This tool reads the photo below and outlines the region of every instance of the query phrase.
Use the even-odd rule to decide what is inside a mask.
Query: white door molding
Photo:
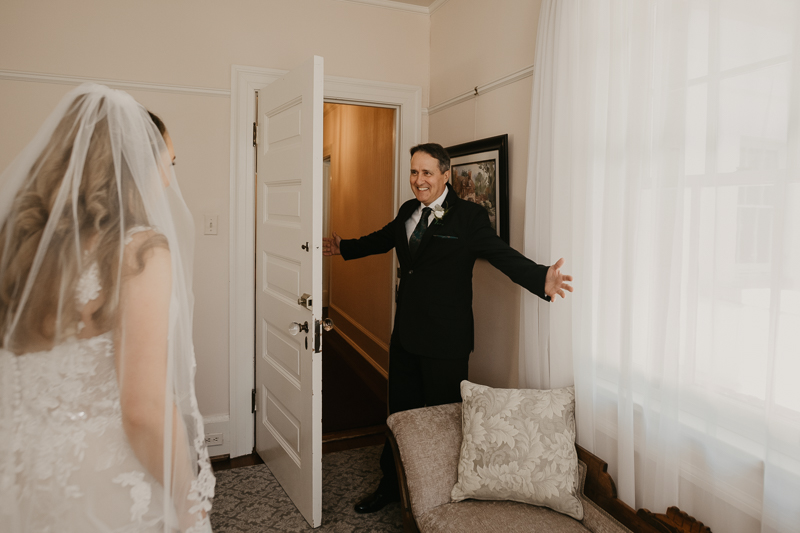
[[[256,91],[281,77],[288,71],[233,65],[231,79],[230,213],[229,354],[230,427],[227,433],[232,439],[229,450],[232,458],[252,453],[254,445],[254,417],[251,411],[251,392],[254,382],[255,335],[255,266],[254,262],[255,216],[254,162],[255,154],[252,143]],[[410,159],[401,155],[408,154],[411,147],[420,142],[422,117],[421,87],[330,76],[325,76],[324,93],[325,101],[332,102],[393,107],[398,110],[398,137],[395,171],[395,210],[411,195],[405,184],[410,171]]]

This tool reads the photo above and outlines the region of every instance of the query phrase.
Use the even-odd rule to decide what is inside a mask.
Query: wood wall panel
[[[344,238],[356,238],[380,229],[394,217],[393,207],[395,123],[394,109],[335,104],[325,104],[324,146],[325,156],[331,158],[331,195],[330,214],[332,230]],[[338,257],[331,261],[329,297],[331,315],[339,332],[373,364],[388,373],[388,348],[390,339],[393,298],[392,252],[347,262]]]

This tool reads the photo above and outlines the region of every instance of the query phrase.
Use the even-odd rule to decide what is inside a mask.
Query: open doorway
[[[393,256],[389,253],[346,263],[339,257],[323,259],[323,303],[327,315],[334,320],[335,328],[324,336],[323,377],[323,453],[382,442],[385,428],[389,345],[391,330],[393,298]],[[379,229],[394,217],[395,191],[396,109],[335,103],[325,103],[323,152],[325,189],[324,196],[325,209],[323,234],[330,235],[334,231],[344,238],[356,238]]]
[[[222,432],[225,444],[215,452],[235,458],[251,455],[255,444],[254,431],[255,413],[253,399],[253,384],[255,380],[254,358],[257,337],[254,302],[256,297],[256,263],[255,200],[256,189],[255,168],[257,146],[253,140],[264,134],[255,127],[257,93],[286,75],[286,71],[251,66],[233,65],[231,87],[230,255],[229,326],[229,412],[205,421],[206,433]],[[410,159],[397,154],[407,154],[411,147],[422,141],[422,87],[358,79],[325,76],[323,100],[338,103],[365,103],[369,105],[395,108],[397,152],[395,158],[394,213],[404,201],[414,197],[408,186]]]

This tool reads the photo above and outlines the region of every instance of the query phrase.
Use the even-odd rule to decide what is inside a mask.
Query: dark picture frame
[[[484,206],[487,210],[494,227],[501,239],[510,244],[509,225],[508,160],[508,135],[504,134],[492,137],[448,147],[446,149],[451,159],[451,173],[450,182],[460,198]]]

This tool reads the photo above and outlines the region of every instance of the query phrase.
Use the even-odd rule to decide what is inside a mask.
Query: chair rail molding
[[[471,90],[451,98],[445,101],[427,108],[427,114],[431,115],[448,108],[459,104],[505,86],[521,80],[533,75],[534,66],[530,65],[513,73],[485,84],[475,87]]]
[[[50,74],[9,70],[0,69],[0,80],[45,83],[68,85],[80,85],[87,82],[102,84],[116,89],[129,90],[139,90],[194,95],[230,98],[231,90],[201,87],[141,82],[126,80]]]

